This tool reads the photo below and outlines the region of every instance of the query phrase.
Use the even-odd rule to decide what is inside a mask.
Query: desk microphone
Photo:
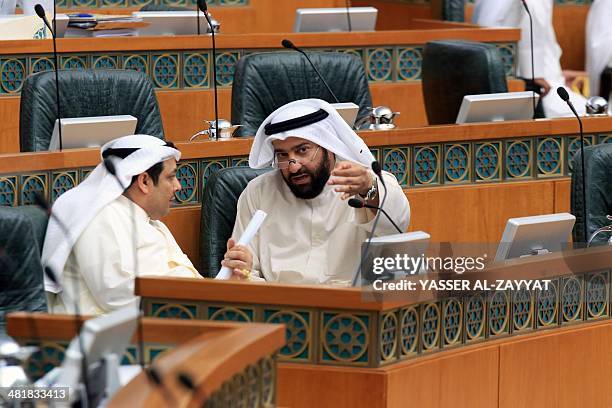
[[[73,304],[76,330],[77,342],[81,356],[81,363],[82,377],[86,401],[88,407],[92,398],[90,391],[88,372],[88,367],[87,358],[83,341],[81,334],[81,317],[79,299],[80,301],[80,286],[78,278],[74,280],[74,284],[75,298],[68,296],[63,286],[59,281],[55,272],[48,266],[44,266],[43,270],[46,277],[54,284],[61,289],[65,298],[67,295],[69,301]],[[35,192],[33,196],[35,204],[46,212],[50,218],[55,221],[70,246],[74,247],[75,241],[63,221],[56,216],[47,200],[42,195],[40,192]]]
[[[586,196],[586,180],[585,173],[584,150],[584,141],[583,126],[582,122],[569,97],[568,93],[564,87],[558,87],[557,92],[560,98],[565,101],[579,122],[580,140],[581,163],[582,179],[582,198],[584,209],[584,242],[588,243],[589,240],[587,231],[586,220],[588,213],[587,201]]]
[[[215,140],[218,141],[219,135],[218,101],[217,81],[216,62],[216,52],[215,35],[215,31],[209,16],[207,6],[206,0],[197,0],[198,8],[202,11],[207,22],[210,28],[212,37],[212,58],[213,80],[212,78],[214,94],[215,114]]]
[[[292,49],[302,54],[307,60],[317,75],[324,85],[335,101],[336,103],[340,103],[340,102],[330,87],[316,67],[306,53],[301,49],[294,45],[291,41],[287,39],[283,39],[281,43],[283,47],[288,49]]]
[[[400,234],[404,232],[397,226],[397,225],[383,208],[376,206],[368,204],[365,202],[359,199],[355,198],[352,198],[348,200],[348,205],[353,208],[359,209],[360,208],[365,208],[374,209],[382,212],[397,230]]]
[[[373,237],[382,211],[377,211],[372,228],[365,247],[362,254],[358,268],[354,275],[353,279],[352,286],[356,286],[357,280],[358,282],[359,272],[363,270],[363,264],[369,253],[371,242],[371,240]],[[387,196],[387,189],[381,173],[381,167],[379,161],[372,161],[372,169],[379,178],[384,189],[383,197],[380,203],[380,208],[382,209],[386,200]]]
[[[531,65],[532,83],[535,88],[535,81],[534,58],[534,47],[533,42],[534,44],[533,29],[533,23],[532,16],[528,7],[526,0],[521,0],[522,3],[528,15],[530,24],[530,41],[531,47],[530,51],[531,57]],[[531,91],[533,92],[533,119],[536,119],[536,98],[535,91]]]
[[[44,8],[39,4],[35,5],[34,9],[39,18],[41,18],[48,29],[51,31],[53,44],[54,66],[55,77],[56,87],[56,100],[58,124],[59,146],[60,152],[63,148],[63,143],[61,121],[60,96],[59,91],[59,79],[58,74],[59,66],[57,49],[56,42],[56,18],[57,14],[56,9],[56,1],[54,0],[54,15],[53,24],[54,28],[52,29],[50,24],[46,17]]]

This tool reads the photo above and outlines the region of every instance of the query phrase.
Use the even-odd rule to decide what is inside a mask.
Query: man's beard
[[[311,199],[317,197],[323,190],[330,176],[329,161],[327,150],[322,149],[324,158],[321,164],[312,172],[303,166],[301,168],[297,173],[289,174],[288,178],[283,177],[286,183],[292,192],[297,198],[306,199]],[[310,184],[299,185],[293,184],[290,178],[305,174],[309,175],[311,180]]]

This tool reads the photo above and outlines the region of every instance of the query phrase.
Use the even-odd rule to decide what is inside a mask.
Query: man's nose
[[[294,159],[290,159],[289,161],[288,170],[292,173],[297,172],[302,166],[302,164]]]
[[[181,185],[177,178],[174,178],[174,192],[177,192],[181,190]]]

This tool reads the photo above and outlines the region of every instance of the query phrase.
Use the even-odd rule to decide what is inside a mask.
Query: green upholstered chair
[[[463,98],[467,95],[507,92],[505,69],[500,53],[495,45],[467,41],[443,40],[426,43],[423,54],[422,71],[422,88],[429,125],[447,124],[455,123]]]
[[[131,70],[59,70],[61,117],[76,117],[118,115],[132,115],[138,119],[136,133],[148,134],[160,138],[164,137],[161,116],[151,82],[145,74]],[[55,78],[54,71],[37,73],[28,77],[24,83],[21,95],[20,116],[20,141],[21,151],[43,151],[48,149],[54,125],[57,118]]]
[[[581,152],[578,150],[573,159],[573,168],[571,188],[571,212],[577,217],[573,233],[573,242],[585,242],[585,228],[587,239],[597,229],[610,223],[606,218],[606,215],[612,215],[612,144],[602,144],[593,146],[585,147],[585,175],[587,209],[585,209],[582,197],[582,181]],[[603,233],[594,239],[592,245],[605,244],[611,236]]]
[[[267,116],[282,105],[296,100],[310,98],[319,98],[331,103],[335,101],[303,55],[293,52],[274,52],[250,54],[240,59],[237,65],[232,88],[232,123],[241,125],[236,134],[243,136],[254,135],[260,125]],[[357,121],[368,114],[367,108],[372,106],[366,73],[361,59],[354,55],[335,52],[309,52],[308,54],[312,61],[341,102],[352,102],[358,105],[360,109],[357,117]]]
[[[226,244],[232,233],[236,217],[238,198],[249,182],[249,181],[271,169],[265,169],[257,170],[246,167],[233,167],[220,170],[212,174],[207,181],[202,201],[200,239],[200,255],[201,261],[200,274],[206,277],[215,277],[220,269],[220,263],[226,251]]]
[[[17,311],[29,311],[34,312],[47,310],[43,281],[43,272],[40,259],[47,223],[47,216],[43,210],[33,206],[25,206],[21,207],[0,207],[0,338],[5,331],[5,313]]]

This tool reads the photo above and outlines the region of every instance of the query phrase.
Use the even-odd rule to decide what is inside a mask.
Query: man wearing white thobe
[[[78,302],[79,312],[86,315],[98,315],[132,304],[137,305],[138,299],[134,294],[134,280],[136,276],[200,277],[190,261],[181,250],[169,230],[159,219],[167,214],[174,195],[180,188],[176,175],[176,163],[180,158],[180,153],[172,144],[151,136],[136,135],[115,139],[101,148],[103,159],[115,163],[111,166],[100,163],[83,183],[59,197],[54,206],[43,248],[43,264],[51,269],[56,279],[45,277],[49,308],[52,313],[76,313],[74,302]],[[57,219],[66,226],[67,231],[63,230]]]
[[[235,278],[290,283],[319,284],[350,284],[360,261],[362,243],[369,236],[377,210],[349,207],[346,200],[350,197],[359,196],[369,204],[379,207],[384,186],[369,168],[374,159],[368,147],[328,103],[317,99],[308,99],[290,103],[273,112],[258,129],[248,162],[252,168],[263,168],[273,164],[277,169],[259,176],[250,182],[239,199],[235,227],[222,265],[232,268]],[[382,172],[388,194],[383,207],[404,232],[408,227],[410,215],[409,203],[403,191],[392,174]],[[252,216],[258,209],[265,211],[268,215],[259,231],[248,247],[236,246],[235,241],[240,238]],[[398,233],[391,222],[381,215],[375,232],[376,236]]]
[[[598,95],[608,99],[610,95],[599,95],[601,75],[605,68],[612,66],[612,0],[595,0],[590,8],[587,20],[586,31],[586,69],[589,75],[590,81],[590,95]]]
[[[545,116],[550,118],[568,116],[573,115],[566,103],[557,95],[556,89],[562,86],[566,88],[579,115],[584,115],[586,99],[582,96],[565,87],[565,80],[560,63],[562,51],[556,39],[552,20],[554,0],[526,0],[533,19],[534,63],[535,84],[540,87]],[[520,0],[476,0],[472,22],[479,25],[490,27],[515,27],[521,29],[521,38],[518,44],[518,63],[517,76],[524,78],[532,78],[530,31],[529,17]]]

